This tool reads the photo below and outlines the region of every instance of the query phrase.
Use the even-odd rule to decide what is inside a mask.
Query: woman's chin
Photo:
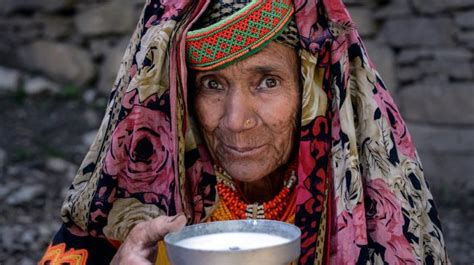
[[[241,182],[254,182],[260,180],[272,172],[269,172],[265,171],[258,167],[245,166],[241,166],[237,167],[230,166],[229,168],[226,168],[226,172],[235,180]]]

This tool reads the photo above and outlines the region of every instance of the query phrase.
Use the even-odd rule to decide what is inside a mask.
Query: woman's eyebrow
[[[281,71],[280,67],[270,66],[252,66],[254,67],[249,67],[247,70],[247,72],[256,73],[263,75],[277,72],[275,73],[281,72]]]

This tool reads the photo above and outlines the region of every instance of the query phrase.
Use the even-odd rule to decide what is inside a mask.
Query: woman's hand
[[[186,217],[182,214],[170,217],[166,216],[161,216],[149,221],[137,224],[131,231],[123,243],[118,250],[111,262],[112,265],[119,265],[123,264],[132,265],[152,265],[155,261],[157,252],[157,242],[162,239],[167,233],[177,231],[184,227],[187,221]]]

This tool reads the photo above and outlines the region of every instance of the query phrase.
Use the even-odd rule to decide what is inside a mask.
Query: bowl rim
[[[256,251],[258,250],[283,247],[294,244],[301,238],[301,231],[296,225],[280,221],[264,219],[243,219],[241,220],[217,221],[216,222],[193,224],[185,227],[180,231],[168,233],[163,240],[167,247],[172,246],[173,248],[182,250],[207,253],[233,253],[231,254],[246,253]],[[277,223],[295,231],[295,236],[292,238],[288,238],[284,237],[289,240],[286,242],[273,245],[269,246],[260,247],[249,249],[230,250],[226,249],[218,250],[208,250],[193,248],[184,247],[175,243],[180,241],[175,242],[171,242],[171,238],[184,231],[185,230],[198,229],[203,226],[216,225],[229,222],[236,223],[242,222],[247,223]],[[223,232],[218,232],[214,233],[202,234],[207,235],[222,233]],[[259,233],[257,232],[247,232],[250,233]],[[279,235],[275,236],[283,237]]]

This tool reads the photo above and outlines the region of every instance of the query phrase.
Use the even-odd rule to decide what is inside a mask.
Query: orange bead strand
[[[210,221],[217,221],[241,219],[267,219],[284,221],[289,222],[294,222],[295,202],[296,193],[292,189],[296,182],[296,178],[294,170],[292,170],[291,176],[287,177],[285,186],[282,189],[273,199],[262,204],[246,204],[241,198],[243,197],[235,187],[230,177],[217,168],[216,171],[218,178],[217,190],[219,198],[217,207],[210,218]]]

